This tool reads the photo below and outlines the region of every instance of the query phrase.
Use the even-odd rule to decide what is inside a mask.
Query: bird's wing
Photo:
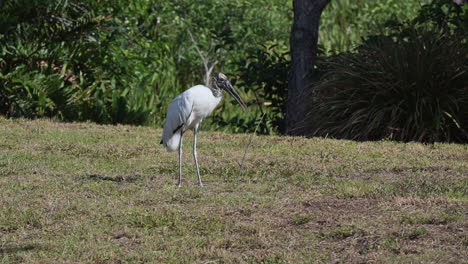
[[[190,116],[193,107],[193,103],[190,99],[187,93],[184,92],[173,100],[168,109],[168,110],[164,127],[162,140],[164,145],[166,145],[168,140],[177,132],[182,129],[184,125]]]

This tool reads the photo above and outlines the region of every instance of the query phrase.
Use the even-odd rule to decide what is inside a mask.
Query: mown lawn
[[[250,135],[200,132],[198,152],[205,188],[198,187],[191,151],[192,134],[188,133],[185,141],[184,188],[176,188],[177,153],[167,153],[159,143],[161,130],[145,127],[105,126],[88,123],[61,123],[45,120],[29,121],[0,119],[0,263],[348,263],[468,263],[468,145],[401,143],[387,141],[373,142],[360,142],[315,138],[268,137],[256,136],[246,156],[243,173],[239,176],[239,166]]]

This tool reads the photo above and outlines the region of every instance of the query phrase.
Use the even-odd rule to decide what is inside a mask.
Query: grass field
[[[255,137],[245,159],[244,172],[239,176],[239,165],[250,135],[200,132],[198,152],[205,188],[198,187],[191,151],[191,133],[186,134],[184,158],[184,187],[176,188],[177,154],[166,152],[159,143],[161,130],[146,127],[104,126],[87,123],[58,123],[46,120],[29,121],[0,119],[0,263],[348,263],[468,263],[468,145],[399,143],[389,141],[361,142],[315,138],[311,139],[284,137]]]

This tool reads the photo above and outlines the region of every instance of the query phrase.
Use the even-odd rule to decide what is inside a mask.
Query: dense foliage
[[[368,37],[362,45],[354,51],[327,58],[320,65],[326,73],[315,89],[315,98],[306,128],[311,135],[316,135],[365,140],[386,138],[407,141],[454,141],[463,142],[468,140],[467,130],[468,126],[468,46],[466,40],[466,10],[449,2],[438,1],[423,8],[419,16],[407,23],[388,23],[387,29],[391,34]]]
[[[0,43],[3,48],[0,52],[0,111],[5,116],[54,117],[63,120],[90,120],[103,123],[121,123],[161,125],[164,120],[165,110],[172,99],[182,91],[198,83],[203,83],[204,67],[201,55],[211,64],[216,64],[216,70],[224,71],[235,80],[246,63],[245,58],[253,56],[263,46],[273,42],[280,43],[284,50],[292,12],[290,6],[274,1],[266,6],[262,2],[240,1],[211,1],[197,2],[184,0],[153,3],[149,1],[115,1],[111,3],[98,3],[94,1],[30,0],[0,1],[0,8],[5,16],[0,19]],[[247,131],[260,114],[250,87],[244,86],[244,97],[254,105],[248,113],[241,113],[236,105],[225,103],[206,125],[211,128],[223,127],[232,131]]]
[[[0,114],[10,117],[51,117],[66,121],[92,121],[100,123],[123,123],[162,126],[167,106],[176,95],[195,84],[204,83],[205,67],[214,65],[214,70],[227,73],[250,107],[245,113],[228,98],[210,118],[204,122],[203,129],[237,132],[252,131],[263,116],[258,132],[266,134],[281,132],[290,62],[288,41],[292,17],[292,1],[285,1],[211,0],[203,1],[181,0],[168,1],[124,0],[107,2],[86,0],[5,0],[0,2],[0,110]],[[395,51],[411,53],[417,48],[411,45],[406,35],[395,35],[404,28],[381,27],[388,19],[398,23],[415,18],[421,8],[426,15],[419,16],[420,24],[436,23],[424,32],[419,29],[413,33],[438,37],[437,45],[457,45],[447,37],[431,33],[442,24],[444,10],[423,6],[430,1],[411,1],[333,0],[323,13],[319,44],[322,57],[353,51],[324,61],[342,63],[341,67],[347,67],[346,61],[340,62],[337,58],[348,56],[358,60],[368,46],[381,42],[381,49],[393,49],[392,45],[398,46]],[[330,77],[331,65],[321,64],[317,72]],[[352,51],[369,35],[394,37],[390,40],[383,37],[369,38],[358,50]],[[441,60],[430,60],[430,65],[437,65]],[[455,113],[448,111],[454,120],[458,120]],[[327,121],[328,115],[325,111],[322,119]],[[461,110],[464,104],[456,103]],[[428,17],[431,22],[420,20]],[[449,1],[434,0],[434,3]],[[321,93],[321,99],[327,98]],[[448,120],[447,114],[441,114]]]

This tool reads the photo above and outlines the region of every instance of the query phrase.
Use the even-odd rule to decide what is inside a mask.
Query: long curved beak
[[[225,89],[239,104],[242,108],[244,110],[245,110],[247,106],[246,105],[235,89],[231,84],[228,80]]]

